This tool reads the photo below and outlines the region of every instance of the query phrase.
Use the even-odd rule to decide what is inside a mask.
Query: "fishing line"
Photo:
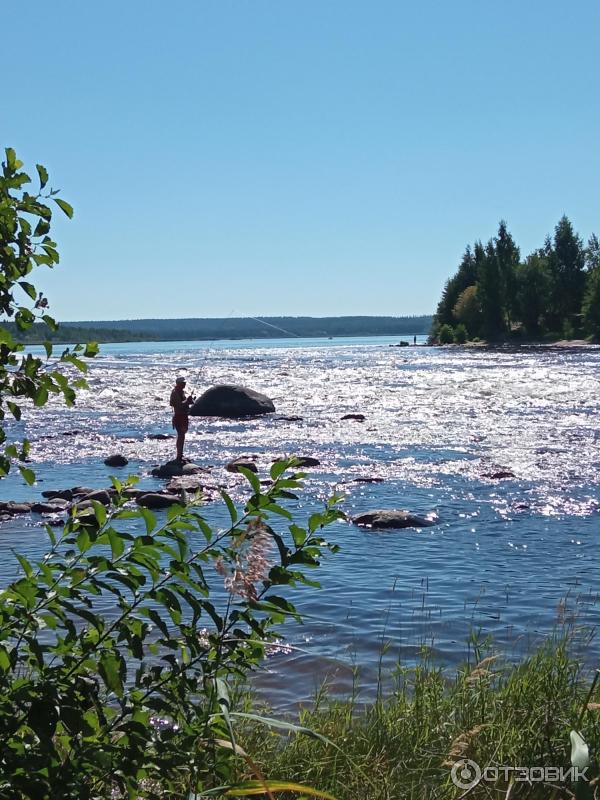
[[[263,319],[249,316],[245,318],[247,318],[273,328],[294,337],[298,338],[302,338],[299,334],[292,332],[281,327],[268,322]]]
[[[249,319],[279,331],[291,337],[302,338],[299,334],[293,332],[269,322],[261,318],[250,316],[245,316],[240,319]],[[211,352],[214,349],[213,344],[222,337],[217,336],[210,341],[200,365],[197,370],[197,379],[195,383],[200,382],[201,374],[206,367],[206,363]],[[234,307],[225,319],[227,321],[232,317],[235,311]],[[191,394],[197,394],[193,390]]]

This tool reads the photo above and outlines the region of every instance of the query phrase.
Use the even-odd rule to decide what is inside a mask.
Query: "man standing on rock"
[[[174,410],[172,422],[173,426],[177,433],[176,450],[177,448],[177,462],[183,463],[183,451],[185,440],[185,436],[188,430],[189,418],[189,409],[194,401],[193,396],[186,397],[185,393],[186,379],[181,376],[176,378],[176,383],[170,395],[170,404]]]

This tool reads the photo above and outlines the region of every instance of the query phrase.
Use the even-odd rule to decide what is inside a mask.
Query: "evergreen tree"
[[[542,331],[542,321],[548,305],[550,281],[548,271],[548,261],[547,257],[540,255],[539,251],[527,257],[526,263],[519,265],[516,274],[516,300],[515,309],[517,317],[524,325],[529,335],[538,336]]]
[[[498,260],[493,240],[489,240],[484,251],[480,242],[476,247],[475,255],[478,262],[478,296],[481,304],[482,324],[482,330],[484,337],[491,340],[496,339],[504,333],[506,329],[503,305],[503,287]]]
[[[585,288],[585,275],[584,271],[585,255],[582,240],[574,231],[569,219],[564,214],[555,227],[554,239],[549,259],[550,276],[551,280],[549,322],[555,330],[562,330],[565,324],[571,322],[570,318],[580,312]]]
[[[433,323],[434,333],[438,332],[440,327],[445,324],[452,325],[454,322],[453,311],[460,294],[470,285],[475,283],[477,274],[475,260],[470,246],[467,246],[456,274],[446,282],[442,295],[437,308]]]
[[[509,324],[514,317],[516,305],[516,270],[518,266],[520,257],[520,251],[508,229],[505,221],[501,220],[499,226],[498,233],[495,239],[495,252],[498,264],[498,268],[501,284],[501,300],[502,310]]]
[[[585,267],[588,272],[592,272],[596,268],[600,267],[600,241],[595,233],[592,233],[588,241],[588,245],[585,251]]]
[[[585,294],[582,306],[583,319],[587,331],[595,337],[600,337],[600,266],[597,266],[589,275]]]
[[[596,234],[591,234],[585,253],[585,264],[588,271],[582,309],[583,320],[587,332],[591,334],[595,337],[600,337],[600,242]]]

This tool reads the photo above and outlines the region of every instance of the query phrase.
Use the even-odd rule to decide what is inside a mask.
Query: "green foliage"
[[[324,552],[338,549],[323,538],[321,529],[342,517],[335,497],[301,526],[290,521],[291,513],[282,505],[291,490],[300,488],[302,473],[289,474],[293,461],[273,466],[274,483],[263,493],[255,475],[247,473],[253,493],[241,512],[224,496],[232,521],[226,530],[212,530],[194,504],[172,506],[161,522],[150,510],[128,507],[133,481],[115,482],[113,505],[108,509],[99,504],[72,516],[59,537],[47,528],[52,547],[37,564],[17,555],[22,573],[0,596],[0,799],[48,798],[79,800],[112,797],[189,797],[221,786],[223,794],[239,781],[263,780],[237,748],[232,688],[234,677],[245,677],[263,658],[277,623],[298,615],[294,606],[279,593],[282,587],[311,584],[305,572],[318,566]]]
[[[41,344],[48,342],[55,344],[67,344],[75,342],[83,343],[88,342],[100,343],[111,342],[123,342],[148,340],[150,336],[145,336],[137,333],[124,330],[105,328],[91,328],[74,326],[70,324],[61,323],[57,328],[51,328],[44,323],[35,323],[28,331],[17,331],[15,323],[6,323],[0,326],[14,337],[18,336],[19,342],[26,345]]]
[[[481,305],[482,321],[481,332],[486,339],[493,340],[499,338],[506,332],[506,311],[504,303],[504,284],[505,276],[502,275],[493,240],[489,240],[484,251],[482,247],[477,251],[478,271],[478,295]]]
[[[595,337],[600,337],[600,266],[598,266],[588,275],[586,290],[582,306],[583,320],[588,333]]]
[[[477,279],[477,267],[473,253],[469,245],[467,246],[456,274],[447,281],[437,308],[433,323],[433,329],[438,330],[443,324],[453,325],[455,320],[454,311],[456,305],[462,293],[470,286],[474,285]]]
[[[547,237],[543,246],[520,263],[520,252],[504,221],[500,222],[497,235],[484,246],[478,240],[472,249],[468,247],[457,273],[446,282],[434,321],[433,331],[438,333],[443,324],[463,323],[472,337],[481,337],[489,341],[502,340],[524,330],[533,338],[549,338],[549,334],[560,337],[566,333],[571,337],[577,335],[580,327],[580,314],[587,315],[586,326],[591,333],[596,330],[593,320],[594,301],[585,299],[587,312],[583,308],[585,290],[590,284],[592,274],[600,264],[600,242],[595,234],[591,236],[586,249],[567,217],[563,216],[556,226],[553,239]]]
[[[501,287],[501,305],[506,316],[506,320],[509,325],[514,313],[516,298],[516,288],[515,271],[519,263],[520,252],[512,236],[509,232],[505,221],[501,219],[498,232],[494,242],[494,251],[497,262]]]
[[[554,234],[553,247],[549,257],[551,278],[550,297],[550,324],[559,329],[567,318],[580,312],[582,303],[585,284],[584,266],[585,262],[585,254],[582,240],[574,231],[572,224],[567,217],[563,216],[556,225]]]
[[[543,317],[547,310],[549,301],[550,278],[547,258],[538,254],[533,254],[527,257],[526,262],[518,267],[516,273],[517,300],[515,313],[525,327],[529,335],[536,336],[541,332]]]
[[[585,251],[585,268],[590,273],[597,268],[600,267],[600,240],[596,234],[591,234],[587,247]]]
[[[440,327],[438,334],[438,339],[441,344],[449,344],[454,342],[454,331],[451,325],[445,324]]]
[[[457,344],[464,344],[468,339],[468,333],[467,329],[463,323],[459,323],[454,330],[454,342]]]
[[[377,800],[401,798],[405,800],[454,800],[468,795],[469,800],[516,797],[543,800],[573,797],[574,785],[564,781],[554,788],[542,783],[513,783],[514,792],[501,771],[496,782],[483,781],[464,793],[451,782],[451,769],[463,759],[473,759],[481,768],[497,766],[566,767],[570,766],[570,729],[580,729],[593,755],[600,749],[600,726],[597,721],[598,710],[586,710],[589,700],[598,701],[598,692],[582,668],[580,659],[569,657],[568,642],[559,641],[548,644],[516,667],[508,660],[480,652],[472,663],[464,666],[452,677],[429,661],[427,652],[415,667],[398,666],[395,689],[385,701],[380,689],[377,701],[365,705],[357,679],[351,699],[336,700],[321,692],[314,707],[300,711],[298,724],[323,732],[327,741],[306,737],[283,738],[274,734],[265,737],[263,728],[248,726],[241,741],[245,750],[258,762],[268,779],[301,777],[333,794],[340,800]],[[588,776],[594,779],[598,767],[590,767]]]
[[[51,343],[46,342],[46,360],[25,353],[21,337],[39,320],[50,329],[57,328],[56,322],[48,313],[48,301],[27,278],[36,265],[52,267],[59,262],[58,245],[49,237],[53,210],[48,203],[53,202],[70,218],[73,213],[72,207],[65,201],[57,197],[57,190],[45,190],[48,180],[47,169],[37,164],[38,190],[31,194],[26,188],[32,181],[12,148],[7,148],[0,178],[0,321],[13,320],[12,331],[0,324],[0,447],[0,478],[9,472],[12,461],[26,459],[29,447],[28,441],[7,444],[4,421],[7,413],[20,420],[24,401],[43,407],[51,394],[61,394],[70,406],[75,400],[75,387],[85,385],[84,380],[71,382],[57,365],[70,366],[81,372],[86,372],[86,365],[82,358],[95,355],[95,344],[66,349],[56,358],[50,360],[53,352]],[[34,480],[33,472],[21,466],[21,473],[28,484]]]
[[[469,330],[480,330],[481,326],[481,305],[479,301],[477,289],[477,285],[471,285],[464,290],[459,296],[453,310],[453,316],[456,321],[463,324]]]

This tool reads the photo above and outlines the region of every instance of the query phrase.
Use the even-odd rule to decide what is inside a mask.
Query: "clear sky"
[[[596,0],[410,0],[129,0],[93,2],[30,0],[26,3],[2,3],[0,145],[14,147],[27,166],[46,164],[53,184],[75,208],[75,218],[58,222],[54,231],[63,257],[58,268],[35,281],[47,291],[55,317],[65,320],[189,316],[404,314],[432,312],[445,279],[453,272],[468,241],[492,236],[503,217],[525,254],[539,245],[565,212],[585,239],[600,228],[600,3]]]

